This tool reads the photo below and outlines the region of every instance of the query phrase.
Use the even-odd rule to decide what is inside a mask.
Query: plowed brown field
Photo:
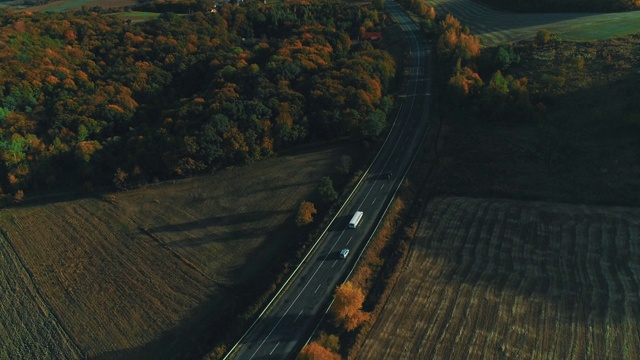
[[[24,359],[31,358],[35,359],[58,358],[80,358],[80,353],[73,343],[66,332],[60,325],[46,302],[36,288],[29,272],[23,265],[14,250],[4,237],[0,234],[0,311],[3,315],[0,324],[0,359],[8,359],[17,358]]]
[[[245,167],[223,171],[215,176],[196,178],[106,196],[104,200],[89,198],[0,209],[0,359],[78,358],[194,358],[213,344],[212,332],[219,331],[221,317],[230,311],[237,311],[238,286],[264,276],[280,252],[294,241],[285,235],[289,233],[298,204],[313,191],[321,177],[332,172],[344,148],[334,148],[271,159]]]
[[[640,208],[602,207],[502,200],[446,197],[434,199],[428,206],[406,265],[382,313],[361,350],[359,358],[365,359],[640,359]]]

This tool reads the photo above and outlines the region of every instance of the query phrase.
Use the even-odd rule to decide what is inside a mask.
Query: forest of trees
[[[112,184],[122,188],[158,179],[194,174],[268,157],[278,150],[299,143],[348,135],[357,140],[379,136],[392,105],[392,98],[386,95],[395,73],[395,64],[390,55],[366,42],[352,42],[362,31],[380,31],[384,24],[384,15],[371,8],[328,1],[305,4],[286,3],[273,6],[251,1],[236,5],[227,4],[215,13],[201,11],[186,15],[165,12],[156,20],[131,24],[114,17],[87,10],[69,13],[0,12],[0,175],[1,195],[82,185],[89,189],[99,185]]]
[[[399,0],[403,5],[419,16],[423,30],[434,39],[439,70],[435,75],[437,81],[444,90],[441,105],[448,108],[466,109],[480,120],[503,122],[529,122],[539,119],[546,107],[532,98],[528,88],[529,82],[527,78],[515,78],[511,75],[504,76],[502,72],[520,61],[520,57],[515,53],[511,44],[503,44],[495,48],[482,48],[479,39],[470,33],[469,28],[461,24],[459,20],[449,14],[436,16],[434,9],[426,5],[424,0]],[[542,29],[536,37],[538,44],[543,46],[550,41],[550,33]]]
[[[560,1],[556,0],[475,0],[479,2],[502,9],[518,12],[610,12],[636,10],[640,8],[640,0],[564,0]]]

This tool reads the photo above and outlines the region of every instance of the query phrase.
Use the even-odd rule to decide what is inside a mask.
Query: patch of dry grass
[[[90,8],[94,7],[111,8],[117,8],[137,5],[138,4],[136,0],[57,0],[59,1],[54,1],[41,5],[33,6],[25,8],[24,10],[35,12],[45,11],[56,12],[62,11],[77,10],[85,6]]]

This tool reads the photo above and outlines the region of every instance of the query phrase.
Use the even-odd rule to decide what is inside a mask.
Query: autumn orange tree
[[[367,7],[324,1],[267,6],[257,1],[247,1],[241,6],[226,6],[217,13],[206,11],[213,1],[204,1],[192,7],[186,0],[162,4],[144,3],[146,7],[166,10],[156,19],[134,24],[87,9],[73,13],[38,13],[3,11],[0,15],[0,119],[0,187],[7,193],[28,189],[45,190],[61,186],[113,184],[113,175],[118,169],[127,174],[127,186],[142,183],[151,179],[190,175],[265,158],[288,146],[348,134],[377,134],[383,129],[392,103],[387,94],[395,69],[393,59],[384,51],[365,45],[353,45],[350,39],[358,34],[362,24],[379,31],[383,25],[383,15]],[[196,12],[183,17],[177,14],[189,9]]]
[[[317,342],[311,342],[304,346],[300,353],[298,358],[301,360],[339,360],[341,359],[340,355],[335,353],[329,349],[321,345]]]
[[[348,331],[352,331],[369,319],[369,313],[367,313],[362,310],[362,306],[365,298],[363,291],[348,280],[336,288],[334,295],[334,300],[330,309],[334,322],[337,326],[341,326]]]
[[[304,201],[300,204],[296,218],[296,225],[301,226],[307,225],[313,222],[313,217],[317,212],[315,206],[312,202]]]
[[[452,101],[463,101],[468,96],[472,94],[477,94],[480,90],[483,82],[479,75],[468,66],[462,68],[460,59],[457,60],[454,72],[448,83],[449,89],[452,96]]]
[[[442,60],[447,60],[454,63],[459,59],[466,60],[477,58],[480,54],[480,43],[478,39],[470,33],[468,27],[462,27],[460,21],[448,13],[445,18],[439,22],[438,29],[439,35],[437,48],[438,52],[438,57]]]

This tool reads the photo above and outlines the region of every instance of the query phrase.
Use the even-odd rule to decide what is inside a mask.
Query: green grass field
[[[546,29],[566,40],[579,41],[608,39],[633,34],[640,32],[640,11],[621,13],[595,14],[591,13],[551,13],[543,14],[539,13],[531,14],[513,13],[495,10],[470,0],[427,0],[427,4],[436,8],[437,13],[442,16],[447,13],[451,13],[460,20],[463,25],[468,25],[472,33],[480,38],[483,45],[492,46],[503,43],[533,38],[538,30]]]
[[[34,6],[26,8],[25,10],[34,11],[59,12],[79,9],[84,6],[90,7],[91,8],[96,6],[106,8],[121,8],[136,5],[138,1],[134,0],[59,0],[57,1],[53,1],[43,5]]]

